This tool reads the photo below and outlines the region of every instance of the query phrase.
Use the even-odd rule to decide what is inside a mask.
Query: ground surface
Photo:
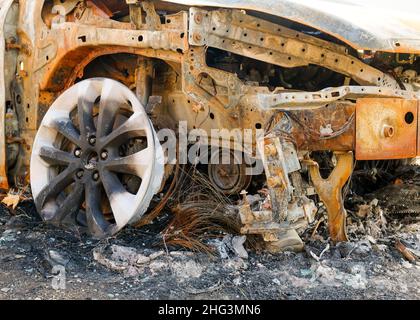
[[[76,236],[71,232],[48,226],[39,221],[31,205],[26,204],[11,215],[8,209],[2,208],[0,212],[0,299],[217,299],[420,299],[420,267],[417,262],[410,263],[394,248],[393,239],[399,238],[409,247],[418,250],[420,242],[420,224],[417,220],[400,226],[391,236],[376,240],[372,237],[330,248],[320,255],[329,242],[323,241],[307,242],[304,253],[282,253],[277,255],[249,253],[249,259],[242,259],[228,251],[229,258],[222,259],[219,254],[214,257],[201,253],[190,253],[170,248],[166,251],[165,246],[156,241],[157,235],[148,226],[138,230],[129,228],[125,230],[115,238],[105,241],[95,241],[85,236]],[[54,265],[65,265],[65,279],[54,277]]]

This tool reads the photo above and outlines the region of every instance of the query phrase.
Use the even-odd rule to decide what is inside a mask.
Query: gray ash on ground
[[[107,240],[97,241],[83,235],[46,225],[39,220],[28,203],[14,212],[17,216],[11,216],[6,208],[0,210],[0,299],[223,299],[416,299],[420,299],[420,268],[417,262],[410,264],[394,246],[395,238],[401,239],[406,246],[419,251],[420,235],[420,223],[413,221],[395,230],[394,235],[378,239],[362,238],[334,246],[328,243],[326,239],[306,242],[305,251],[300,253],[287,252],[274,255],[248,250],[249,258],[243,259],[231,253],[224,259],[203,253],[192,253],[172,247],[165,248],[159,236],[160,223],[138,229],[127,228],[115,237]],[[117,247],[127,248],[141,257],[152,258],[133,265],[126,263],[124,270],[113,270],[94,259],[95,250],[109,261],[117,262],[111,251]],[[52,285],[54,278],[53,267],[58,261],[65,264],[65,290],[55,290]]]

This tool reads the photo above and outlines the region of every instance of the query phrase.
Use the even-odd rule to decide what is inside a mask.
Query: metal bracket
[[[247,14],[239,10],[217,10],[207,11],[196,8],[190,8],[190,14],[189,41],[192,46],[208,46],[251,57],[258,57],[258,60],[288,68],[316,64],[350,77],[362,85],[388,87],[394,89],[399,89],[398,83],[390,76],[366,64],[349,54],[344,46],[333,45],[329,42],[283,27],[279,28],[278,25]]]
[[[23,44],[19,42],[16,38],[12,37],[7,39],[6,40],[6,50],[12,50],[14,49],[19,51],[29,56],[31,55],[31,51],[28,46],[27,44]]]
[[[145,25],[151,30],[161,30],[162,28],[159,15],[156,12],[155,8],[154,3],[150,1],[130,0],[126,0],[126,2],[130,7],[130,19],[136,26],[139,30],[142,26],[142,20],[143,16],[142,9],[145,13]]]
[[[350,99],[355,100],[361,98],[377,97],[384,98],[415,99],[419,99],[417,93],[404,90],[392,89],[393,88],[370,86],[340,86],[342,87],[329,88],[316,92],[283,92],[275,94],[257,94],[255,97],[255,105],[264,110],[295,110],[314,109],[319,108],[337,101],[341,99]]]
[[[152,29],[153,30],[160,30],[161,28],[161,24],[159,15],[156,12],[153,2],[146,1],[142,1],[141,4],[143,9],[146,13],[146,18],[145,16],[146,24],[146,25]]]
[[[327,209],[328,215],[328,224],[330,236],[333,242],[337,242],[348,241],[346,230],[346,212],[344,205],[342,193],[342,189],[352,173],[353,167],[353,152],[348,152],[346,153],[335,153],[337,160],[337,164],[327,179],[323,179],[320,174],[318,163],[312,160],[306,160],[305,162],[309,167],[310,176],[317,192]]]

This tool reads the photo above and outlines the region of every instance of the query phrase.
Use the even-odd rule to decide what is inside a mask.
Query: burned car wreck
[[[381,160],[414,163],[420,154],[419,108],[420,70],[420,13],[412,12],[406,16],[385,7],[373,14],[360,2],[266,0],[210,1],[177,0],[159,1],[124,0],[2,0],[0,10],[2,41],[0,61],[2,72],[1,81],[0,181],[2,189],[30,184],[37,210],[45,221],[58,225],[80,226],[97,238],[112,236],[128,224],[135,224],[152,213],[148,212],[153,196],[165,189],[181,163],[187,163],[191,154],[207,156],[206,172],[213,188],[222,194],[242,199],[238,210],[243,234],[260,236],[270,251],[302,247],[299,232],[315,219],[318,198],[327,210],[329,236],[333,242],[347,241],[343,190],[356,167]],[[265,199],[256,205],[246,191],[256,180],[265,191]]]

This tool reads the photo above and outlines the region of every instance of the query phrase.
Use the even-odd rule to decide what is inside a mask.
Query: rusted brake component
[[[247,166],[238,153],[233,150],[221,148],[219,148],[213,152],[210,158],[210,163],[208,166],[208,176],[213,186],[218,191],[226,195],[230,195],[239,194],[242,190],[247,189],[251,182],[252,176],[247,174]]]
[[[327,179],[322,178],[319,169],[319,165],[317,162],[310,160],[304,161],[309,167],[310,176],[317,192],[327,209],[328,215],[328,225],[330,237],[334,242],[347,241],[346,229],[345,225],[346,219],[346,212],[344,205],[342,194],[342,189],[351,175],[353,168],[353,152],[348,152],[344,153],[335,153],[337,160],[337,164]]]

